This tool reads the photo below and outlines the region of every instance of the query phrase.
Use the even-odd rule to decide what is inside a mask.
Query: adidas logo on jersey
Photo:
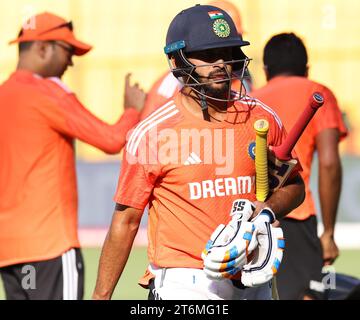
[[[202,161],[199,157],[198,155],[193,152],[192,152],[185,162],[184,161],[184,165],[189,165],[198,164],[202,163]]]

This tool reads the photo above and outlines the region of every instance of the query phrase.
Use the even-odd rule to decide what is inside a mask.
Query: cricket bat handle
[[[256,134],[255,159],[256,183],[256,197],[258,201],[264,202],[267,197],[269,192],[268,171],[268,159],[267,136],[269,128],[269,124],[267,120],[261,119],[254,122],[254,127]]]
[[[277,159],[284,161],[287,161],[291,159],[291,152],[306,127],[318,109],[323,105],[324,101],[323,97],[319,92],[315,92],[310,99],[308,104],[299,118],[289,133],[287,137],[283,143],[279,146],[277,146],[272,149]]]

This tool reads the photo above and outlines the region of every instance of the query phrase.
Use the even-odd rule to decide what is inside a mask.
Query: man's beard
[[[229,97],[230,81],[223,81],[225,82],[221,82],[221,85],[222,86],[214,88],[212,84],[205,84],[200,87],[203,89],[205,95],[215,98],[227,100]]]
[[[230,91],[231,81],[229,78],[232,77],[225,71],[227,70],[217,70],[219,71],[214,71],[210,73],[208,77],[198,77],[200,83],[204,83],[205,84],[200,84],[199,88],[202,88],[199,90],[206,95],[214,98],[228,100]],[[223,76],[225,80],[217,82],[214,82],[217,76]]]

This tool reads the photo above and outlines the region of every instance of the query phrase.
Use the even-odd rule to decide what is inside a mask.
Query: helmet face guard
[[[192,64],[187,58],[180,43],[175,50],[167,54],[168,61],[171,71],[184,87],[191,87],[192,90],[204,97],[218,101],[222,101],[226,102],[239,100],[246,95],[246,87],[244,83],[249,77],[249,73],[247,68],[251,60],[243,53],[239,47],[233,47],[233,59],[219,63],[208,63],[197,65]],[[225,78],[217,80],[209,78],[209,81],[200,81],[200,77],[196,70],[204,67],[215,66],[222,66],[231,65],[232,67],[232,72],[230,73],[227,68],[224,68],[227,76]],[[216,83],[223,83],[228,81],[229,90],[226,98],[220,98],[211,96],[205,93],[204,87]],[[239,86],[238,90],[231,85],[234,80],[239,80]]]

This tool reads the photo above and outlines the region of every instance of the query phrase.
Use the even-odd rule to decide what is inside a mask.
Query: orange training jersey
[[[116,194],[114,199],[117,203],[143,210],[149,202],[148,237],[149,241],[148,254],[149,262],[161,267],[181,267],[202,268],[201,252],[210,236],[217,226],[230,220],[229,214],[233,201],[240,198],[255,200],[255,169],[253,149],[255,140],[253,125],[257,119],[268,119],[270,126],[268,140],[269,144],[278,145],[282,142],[285,134],[280,121],[271,109],[254,99],[248,98],[229,108],[226,121],[217,123],[205,121],[196,117],[181,104],[181,94],[179,94],[140,123],[133,131],[128,141]]]
[[[20,263],[45,260],[57,257],[72,247],[78,247],[77,226],[77,196],[74,145],[74,138],[78,138],[109,153],[119,152],[125,142],[126,132],[138,122],[139,114],[134,110],[126,111],[120,121],[111,126],[99,120],[83,107],[74,94],[70,93],[61,83],[59,79],[44,79],[26,71],[17,71],[4,83],[0,86],[0,254],[0,267]]]
[[[324,104],[317,112],[306,128],[302,136],[295,147],[295,151],[299,159],[303,169],[301,173],[305,183],[306,191],[306,197],[304,203],[296,209],[286,216],[288,217],[300,220],[306,219],[310,216],[315,214],[315,207],[314,202],[310,188],[310,181],[311,165],[315,148],[315,140],[318,133],[325,129],[331,128],[335,128],[339,130],[341,138],[345,137],[347,133],[336,99],[332,92],[324,86],[308,79],[304,77],[290,76],[279,76],[270,80],[267,85],[251,93],[251,95],[259,99],[271,107],[280,117],[287,131],[289,132],[307,104],[310,98],[315,91],[322,93],[324,97]]]

